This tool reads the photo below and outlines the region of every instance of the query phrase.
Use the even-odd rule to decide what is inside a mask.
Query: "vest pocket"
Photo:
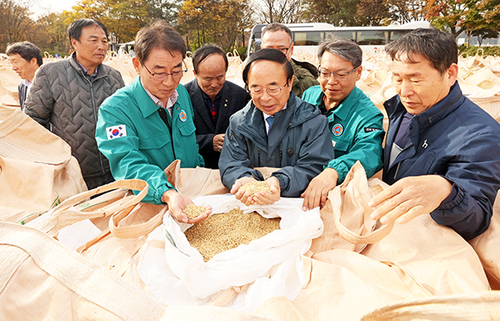
[[[193,122],[186,122],[179,126],[179,130],[182,136],[189,136],[193,134],[195,132],[196,128]]]

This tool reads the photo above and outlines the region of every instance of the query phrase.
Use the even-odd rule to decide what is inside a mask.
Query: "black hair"
[[[198,73],[198,67],[200,63],[208,57],[214,54],[217,54],[223,57],[225,64],[225,69],[227,72],[228,68],[228,61],[227,57],[221,48],[215,45],[211,44],[206,44],[195,51],[192,56],[192,60],[193,68],[196,73]]]
[[[451,34],[436,29],[428,28],[419,28],[412,31],[398,39],[386,45],[385,50],[390,56],[392,60],[397,60],[406,59],[409,63],[414,62],[410,59],[412,54],[420,55],[429,60],[433,67],[442,74],[448,70],[451,65],[458,63],[458,48],[456,43]]]
[[[86,19],[80,19],[72,22],[68,28],[67,31],[70,42],[73,39],[80,41],[82,30],[85,27],[94,25],[99,26],[104,32],[107,39],[108,37],[108,33],[107,29],[102,22],[98,21],[99,20],[84,18]]]
[[[142,64],[147,60],[152,49],[157,48],[166,50],[172,54],[172,52],[177,51],[181,53],[183,60],[186,55],[186,45],[184,40],[178,32],[162,20],[158,20],[148,26],[144,27],[137,33],[134,47],[135,51],[135,55]]]
[[[264,60],[276,62],[282,65],[286,73],[287,77],[287,84],[291,80],[294,74],[293,72],[293,68],[290,62],[287,58],[285,54],[283,54],[280,50],[274,49],[261,49],[250,56],[249,60],[245,66],[242,75],[244,83],[248,86],[248,73],[250,68],[253,63],[260,60]]]
[[[18,54],[25,60],[29,62],[36,57],[38,66],[41,66],[43,63],[43,61],[40,49],[32,43],[27,41],[23,41],[25,42],[20,42],[14,43],[8,46],[6,52],[7,56]]]

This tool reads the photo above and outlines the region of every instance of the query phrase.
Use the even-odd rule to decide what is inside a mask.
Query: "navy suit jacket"
[[[21,109],[22,110],[24,110],[25,101],[27,96],[28,87],[23,83],[21,83],[18,87],[18,96]]]
[[[219,113],[216,125],[214,127],[210,113],[204,101],[201,88],[200,88],[196,79],[184,85],[190,96],[193,107],[194,115],[194,123],[196,127],[196,137],[199,147],[199,152],[203,157],[207,168],[217,169],[220,153],[213,150],[213,137],[218,134],[224,134],[229,124],[229,120],[230,116],[241,109],[246,105],[250,98],[246,91],[241,87],[229,81],[226,80],[221,90],[221,99]]]

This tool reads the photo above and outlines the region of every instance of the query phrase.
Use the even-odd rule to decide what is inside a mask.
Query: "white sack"
[[[163,224],[150,234],[147,242],[141,251],[138,267],[138,273],[147,288],[157,300],[168,305],[207,305],[223,290],[252,283],[247,290],[240,293],[234,301],[229,303],[231,308],[251,312],[270,297],[285,296],[291,300],[295,299],[305,280],[302,256],[310,247],[312,239],[322,235],[323,225],[318,208],[305,212],[301,210],[303,198],[282,198],[274,204],[246,206],[230,194],[198,197],[192,201],[197,205],[213,207],[213,213],[224,213],[238,207],[245,213],[257,212],[265,218],[281,217],[280,229],[250,243],[228,251],[220,253],[205,264],[200,253],[189,244],[183,232],[192,225],[177,222],[169,215],[165,215]],[[165,243],[164,249],[157,246]]]

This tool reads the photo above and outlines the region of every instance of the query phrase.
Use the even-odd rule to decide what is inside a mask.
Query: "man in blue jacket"
[[[220,171],[223,184],[231,189],[244,204],[271,204],[278,200],[280,196],[299,197],[313,178],[318,175],[334,156],[333,148],[328,130],[327,120],[316,107],[303,101],[292,93],[293,69],[285,55],[278,50],[272,49],[262,49],[251,56],[243,71],[243,79],[250,92],[252,99],[244,108],[231,117],[219,162]],[[266,181],[272,192],[260,192],[251,198],[249,193],[238,188],[245,183],[256,180],[263,181],[264,175],[253,167],[275,167],[280,169],[274,172]]]
[[[371,206],[382,205],[371,214],[373,219],[379,219],[384,224],[395,220],[399,223],[405,223],[419,215],[430,213],[431,217],[438,223],[452,228],[466,239],[472,239],[488,228],[492,214],[492,206],[500,185],[500,125],[484,111],[463,95],[458,84],[457,47],[453,38],[447,33],[433,29],[418,29],[385,46],[393,61],[392,74],[398,95],[384,103],[389,117],[389,126],[384,154],[384,181],[393,185],[372,199]]]

